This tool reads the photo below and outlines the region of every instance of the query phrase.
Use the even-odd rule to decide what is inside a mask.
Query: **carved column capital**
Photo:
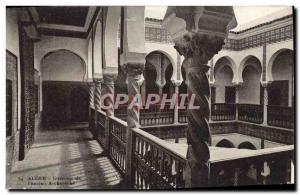
[[[107,73],[103,75],[103,80],[106,85],[114,85],[114,83],[117,78],[117,74],[109,73]]]

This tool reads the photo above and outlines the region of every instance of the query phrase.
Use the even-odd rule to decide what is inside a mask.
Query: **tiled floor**
[[[107,156],[102,155],[103,150],[96,141],[92,139],[92,136],[88,130],[87,125],[88,124],[82,123],[62,127],[58,127],[37,132],[35,143],[23,161],[19,161],[13,169],[11,174],[8,178],[8,188],[15,189],[94,189],[119,189],[123,187],[121,176],[111,163]]]

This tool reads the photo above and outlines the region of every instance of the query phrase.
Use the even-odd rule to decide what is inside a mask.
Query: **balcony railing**
[[[211,104],[211,119],[215,121],[235,120],[236,116],[236,104],[218,103],[214,103],[216,104]]]
[[[174,121],[174,109],[170,109],[170,105],[166,103],[163,109],[161,109],[161,104],[156,104],[154,105],[150,105],[150,106],[147,110],[144,106],[141,110],[140,108],[140,123],[142,126],[157,125],[172,124]]]
[[[135,128],[137,129],[133,129],[133,178],[133,184],[136,189],[161,189],[182,188],[184,187],[183,172],[186,162],[185,157],[180,155],[172,149],[168,143],[142,130]]]
[[[238,104],[238,120],[255,123],[260,124],[263,122],[263,105],[249,104]]]
[[[97,123],[96,128],[95,135],[94,135],[99,142],[105,147],[106,145],[106,136],[105,132],[106,126],[106,116],[105,112],[101,111],[97,111],[95,115],[96,119],[96,125]]]
[[[115,117],[110,117],[109,120],[109,155],[114,163],[118,169],[123,175],[125,174],[126,166],[125,162],[126,154],[126,133],[127,123]]]
[[[293,129],[294,127],[294,123],[293,116],[294,118],[293,112],[291,107],[275,106],[268,106],[268,113],[267,111],[268,119],[268,125],[281,127],[285,128],[289,128]]]
[[[104,147],[109,157],[120,172],[131,185],[129,186],[138,189],[162,189],[185,188],[184,174],[186,162],[186,146],[181,144],[171,144],[138,128],[130,129],[132,133],[127,135],[128,127],[126,122],[114,116],[107,117],[103,111],[95,111],[97,117],[91,118],[98,127],[94,133],[95,137]],[[290,180],[291,167],[290,166],[293,156],[294,146],[282,146],[284,147],[270,148],[254,151],[229,152],[211,149],[211,158],[209,162],[210,172],[208,183],[212,186],[221,186],[229,184],[232,185],[242,185],[246,175],[250,180],[254,176],[256,184],[261,184],[288,183]],[[130,159],[131,169],[127,167],[126,159]],[[225,156],[222,154],[230,154],[230,156]],[[132,177],[127,178],[128,174]],[[131,138],[126,137],[131,135]]]
[[[294,157],[294,146],[290,145],[288,146],[284,146],[272,148],[263,149],[259,150],[251,150],[239,152],[238,149],[223,149],[214,153],[211,150],[210,171],[210,180],[209,182],[211,187],[226,186],[260,185],[283,184],[291,183],[292,178],[291,177],[292,168],[291,167]],[[237,153],[231,152],[231,156],[226,156],[226,150],[237,150]],[[222,152],[222,155],[217,154]]]

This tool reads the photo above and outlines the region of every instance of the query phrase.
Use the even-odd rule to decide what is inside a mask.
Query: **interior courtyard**
[[[206,7],[192,8],[168,7],[162,19],[150,18],[145,15],[145,7],[116,6],[50,7],[6,7],[6,16],[6,185],[8,189],[175,189],[183,188],[287,184],[294,184],[295,105],[294,74],[294,23],[293,7],[288,7],[246,24],[237,24],[232,7]],[[196,103],[201,109],[189,109],[190,94],[196,94]],[[129,98],[115,108],[117,94],[126,94]],[[141,95],[141,106],[128,107],[136,95]],[[150,94],[158,95],[159,100],[146,106]],[[174,102],[161,103],[162,97],[170,98],[176,97]],[[188,41],[193,41],[192,49],[185,47]],[[182,100],[183,94],[188,94],[188,98]],[[188,163],[197,163],[189,167]],[[197,9],[193,13],[189,9]],[[182,102],[184,109],[179,106]]]

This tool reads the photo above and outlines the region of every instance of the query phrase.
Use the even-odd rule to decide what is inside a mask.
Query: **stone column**
[[[94,81],[95,83],[94,100],[94,103],[95,111],[100,111],[101,109],[101,85],[103,81],[104,80],[96,80]]]
[[[235,96],[236,109],[235,107],[236,111],[236,115],[235,119],[238,120],[238,115],[239,117],[238,113],[238,109],[239,97],[239,90],[241,83],[234,83],[236,91]]]
[[[89,102],[90,108],[94,108],[94,97],[95,87],[95,83],[91,82],[93,83],[89,83]]]
[[[93,114],[95,118],[95,112],[91,110],[95,108],[94,105],[94,100],[95,84],[92,82],[88,84],[89,88],[89,127],[92,131],[93,133],[94,127],[94,121],[92,121],[92,116]]]
[[[104,74],[103,76],[104,80],[103,89],[104,87],[105,95],[107,95],[103,101],[104,105],[110,108],[105,109],[107,116],[111,116],[114,115],[114,82],[117,77],[117,75],[115,74]]]
[[[117,76],[117,74],[109,73],[104,73],[103,76],[103,81],[104,79],[102,90],[103,93],[101,97],[103,98],[101,103],[105,106],[104,109],[106,113],[105,130],[104,134],[105,138],[105,144],[104,148],[106,153],[109,153],[109,135],[110,131],[109,120],[110,120],[109,116],[113,116],[114,114],[114,81],[116,80]]]
[[[174,86],[175,90],[174,95],[175,93],[175,99],[176,97],[175,101],[174,110],[174,124],[178,124],[179,123],[178,120],[178,108],[179,92],[179,86],[181,85],[182,81],[178,80],[172,80],[172,82]]]
[[[210,93],[208,76],[207,74],[210,67],[207,65],[209,60],[217,53],[221,50],[229,29],[234,28],[236,25],[233,9],[232,7],[175,7],[177,8],[169,7],[167,13],[170,17],[165,16],[165,21],[169,22],[170,28],[166,27],[172,31],[170,20],[175,20],[172,12],[175,12],[175,16],[185,20],[187,33],[182,37],[174,39],[175,47],[179,54],[186,56],[184,61],[188,61],[187,79],[188,81],[188,94],[190,98],[193,94],[195,97],[195,101],[194,106],[200,106],[196,109],[188,109],[188,126],[187,139],[188,147],[186,172],[190,174],[186,180],[186,187],[208,187],[209,173],[208,161],[210,157],[209,145],[211,144],[211,136],[208,122],[210,113],[209,104]],[[176,32],[170,32],[170,34],[175,36]]]
[[[209,115],[209,122],[212,122],[212,110],[211,112],[212,104],[212,98],[210,95],[209,99],[209,112],[210,110]],[[214,84],[210,82],[209,84],[210,88],[210,94],[211,94],[212,87],[214,87]]]
[[[98,114],[97,111],[101,111],[101,89],[102,79],[98,79],[94,81],[95,83],[94,100],[94,106],[95,110],[94,121],[95,122],[94,127],[94,135],[97,140],[98,128],[97,122],[98,120],[98,116],[97,118]]]
[[[264,88],[263,105],[263,125],[268,125],[268,113],[267,115],[268,109],[268,83],[262,83],[262,87]]]
[[[140,127],[139,122],[139,107],[140,106],[136,105],[131,109],[127,108],[127,124],[128,126],[126,134],[126,141],[127,139],[126,146],[126,177],[128,181],[129,182],[133,182],[131,181],[132,177],[132,144],[133,146],[132,139],[132,128]],[[128,104],[129,106],[137,95],[140,95],[140,85],[142,84],[141,79],[142,81],[142,75],[144,68],[144,64],[142,63],[130,63],[123,65],[124,69],[127,74],[127,82],[128,94],[129,100],[128,99]]]

